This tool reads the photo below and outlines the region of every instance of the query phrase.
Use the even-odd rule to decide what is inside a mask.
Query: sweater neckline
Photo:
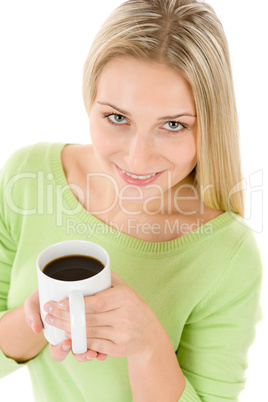
[[[198,227],[190,232],[172,240],[161,242],[150,242],[132,237],[113,228],[88,212],[79,202],[71,190],[66,178],[61,161],[61,153],[64,147],[69,144],[61,143],[51,143],[50,164],[53,171],[56,182],[64,189],[63,195],[64,201],[70,210],[74,210],[77,217],[85,224],[90,224],[96,229],[95,234],[101,238],[102,242],[108,242],[113,239],[116,240],[117,247],[121,247],[135,250],[141,253],[151,254],[150,256],[162,253],[178,252],[178,248],[183,248],[189,244],[198,242],[206,239],[217,231],[234,221],[235,217],[233,212],[227,211]]]

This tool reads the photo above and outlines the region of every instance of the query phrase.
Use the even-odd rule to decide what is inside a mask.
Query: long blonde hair
[[[106,63],[114,57],[121,55],[129,55],[141,60],[160,63],[173,68],[185,77],[191,86],[195,100],[197,115],[197,165],[195,169],[195,182],[204,203],[209,208],[221,210],[230,210],[243,216],[244,212],[244,205],[243,194],[239,187],[242,179],[241,172],[239,146],[239,131],[231,67],[228,46],[223,28],[212,7],[206,3],[195,0],[128,0],[115,9],[101,27],[93,42],[84,67],[83,84],[83,95],[86,111],[90,115],[91,106],[95,99],[99,74]]]

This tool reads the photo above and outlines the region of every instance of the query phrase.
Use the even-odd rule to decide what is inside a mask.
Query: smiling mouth
[[[164,171],[162,171],[150,174],[142,174],[144,175],[138,174],[134,174],[126,171],[116,166],[121,177],[125,182],[131,185],[138,186],[145,186],[155,181]]]
[[[132,174],[123,170],[122,168],[121,170],[122,172],[128,176],[134,179],[142,180],[149,179],[155,176],[156,174],[157,173],[146,175],[138,175]]]

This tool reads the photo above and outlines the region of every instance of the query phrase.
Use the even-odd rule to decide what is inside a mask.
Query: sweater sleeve
[[[189,316],[183,331],[177,357],[181,368],[186,378],[186,386],[184,392],[179,400],[183,402],[189,401],[193,402],[202,400],[206,402],[225,401],[237,401],[238,396],[245,384],[245,371],[247,367],[247,356],[248,350],[255,337],[255,327],[262,315],[259,302],[261,288],[262,268],[259,250],[253,233],[250,229],[247,235],[234,253],[227,267],[208,294],[196,307]]]
[[[14,258],[15,260],[17,246],[14,237],[14,231],[12,232],[11,217],[9,210],[8,200],[5,197],[5,192],[6,186],[18,170],[21,159],[20,155],[21,151],[17,152],[12,155],[5,166],[0,172],[0,320],[9,311],[8,304],[8,296],[11,278],[12,269]],[[23,365],[23,364],[17,362],[10,358],[6,357],[0,347],[0,378],[12,372]],[[23,157],[25,157],[25,152],[23,151]]]
[[[8,308],[7,303],[11,272],[12,264],[15,254],[15,247],[1,216],[0,218],[0,320],[8,312]],[[0,347],[0,378],[4,376],[9,374],[22,366],[22,364],[18,363],[14,360],[5,356]]]

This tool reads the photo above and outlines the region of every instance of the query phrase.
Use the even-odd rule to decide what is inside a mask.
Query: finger
[[[92,296],[88,296],[84,298],[85,302],[85,313],[101,313],[106,312],[120,308],[124,303],[125,299],[126,287],[122,286],[114,287],[105,290],[100,292]]]
[[[104,326],[100,327],[87,327],[86,329],[86,333],[87,341],[90,342],[90,339],[111,340],[109,341],[115,342],[116,338],[118,338],[118,331],[114,330],[114,328],[110,326]],[[72,339],[72,337],[71,332],[64,331],[66,332],[64,334],[66,338],[71,339]]]
[[[31,294],[26,300],[24,303],[24,311],[26,322],[32,329],[37,335],[43,328],[43,325],[40,314],[39,298],[39,294],[37,289],[36,291]]]
[[[71,350],[72,345],[70,339],[59,344],[54,346],[50,344],[49,347],[50,354],[54,361],[60,362],[64,360],[67,356]],[[97,352],[93,350],[87,350],[87,352],[80,354],[75,354],[73,353],[74,358],[79,362],[87,362],[92,360],[98,356]],[[105,360],[106,357],[104,355],[100,354],[99,359],[104,360]]]
[[[87,326],[86,329],[86,334],[87,338],[88,338],[111,339],[111,341],[114,337],[116,333],[113,327],[111,326]],[[45,315],[45,320],[48,324],[65,331],[66,336],[71,339],[71,327],[70,322],[64,321],[53,316],[49,314]]]
[[[69,304],[69,302],[68,298],[57,303],[52,301],[48,302],[44,305],[44,310],[48,313],[52,315],[65,321],[69,321],[70,319]],[[59,304],[62,307],[60,308],[59,309]],[[63,307],[64,305],[64,309]]]
[[[116,343],[109,339],[93,338],[88,338],[87,336],[87,347],[88,349],[87,354],[89,357],[85,356],[88,361],[92,355],[93,352],[96,351],[94,357],[101,361],[105,360],[109,354],[108,352],[110,352],[117,347]],[[75,355],[76,360],[81,361],[85,361],[84,354],[80,354],[82,355]],[[71,339],[71,333],[66,333],[65,331],[65,336],[70,339]]]
[[[31,326],[32,329],[35,334],[39,334],[43,329],[43,324],[41,320],[42,319],[38,319],[41,317],[37,317],[35,318],[34,318],[32,323]]]
[[[101,353],[97,353],[97,354],[96,358],[100,361],[102,361],[106,360],[107,356],[106,354]]]
[[[59,362],[63,361],[67,356],[71,349],[71,340],[67,340],[55,346],[50,344],[49,347],[50,354],[53,360]]]
[[[115,288],[110,288],[100,292],[92,296],[84,296],[85,306],[85,313],[98,313],[112,310],[117,308],[121,305],[120,301],[121,299],[120,292],[115,292]],[[44,306],[45,311],[61,319],[66,321],[70,320],[70,315],[69,300],[65,299],[57,303],[53,302],[46,303]],[[118,291],[118,287],[116,290]]]
[[[50,314],[47,314],[45,317],[45,321],[50,325],[59,329],[61,329],[67,332],[70,332],[71,330],[71,328],[70,321],[65,321],[61,319]]]
[[[101,353],[90,350],[88,350],[87,353],[86,360],[92,360],[92,358],[96,358],[100,361],[102,361],[106,360],[107,356],[106,354]],[[71,333],[65,332],[65,337],[71,339]],[[77,359],[79,362],[79,357]],[[80,356],[82,355],[78,355],[76,356]]]
[[[111,326],[115,326],[114,325],[117,319],[117,315],[118,310],[116,309],[117,310],[112,310],[107,312],[97,313],[86,313],[86,326],[89,327]]]
[[[113,287],[117,286],[122,285],[126,287],[130,288],[128,284],[124,281],[116,274],[113,272],[111,273],[112,283],[112,288],[99,292],[93,296],[85,296],[85,302],[86,312],[93,312],[108,311],[112,310],[118,307],[120,298],[120,293],[116,299],[115,296]],[[63,299],[56,303],[51,301],[51,302],[45,304],[44,307],[45,311],[54,315],[64,320],[69,321],[69,299]],[[109,306],[104,302],[112,296],[113,298],[113,304],[108,300]],[[87,311],[87,304],[92,305],[92,311],[90,309]],[[90,302],[86,303],[88,297],[91,297]]]
[[[111,341],[115,341],[114,340],[116,333],[116,332],[113,327],[109,326],[100,326],[98,327],[87,327],[86,329],[86,333],[87,339],[93,338],[100,339],[106,339]]]
[[[97,357],[98,353],[96,351],[92,350],[87,350],[87,352],[80,354],[74,354],[73,352],[73,357],[79,362],[87,362],[92,360]]]
[[[92,338],[87,340],[87,345],[88,349],[92,350],[96,350],[98,353],[98,357],[97,355],[98,360],[104,359],[104,355],[107,356],[116,357],[120,357],[122,356],[117,356],[118,346],[113,342],[107,339],[96,339]]]

